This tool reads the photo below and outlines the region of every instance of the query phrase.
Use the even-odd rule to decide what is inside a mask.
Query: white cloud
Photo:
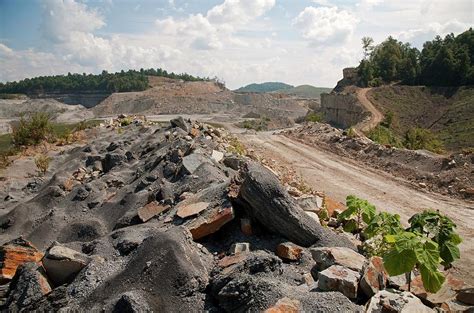
[[[334,6],[328,1],[330,0],[312,0],[313,3],[323,6]]]
[[[345,10],[341,10],[336,7],[306,7],[293,21],[293,25],[301,30],[303,38],[307,39],[313,44],[317,45],[326,44],[340,44],[346,42],[353,33],[358,22],[358,19],[349,12]]]
[[[73,0],[46,0],[43,5],[43,20],[41,25],[41,29],[45,38],[54,42],[66,41],[76,32],[82,32],[86,33],[91,32],[104,26],[105,22],[103,16],[96,10],[88,8],[85,4],[77,2]]]
[[[422,47],[423,43],[429,40],[433,40],[435,36],[439,35],[443,37],[444,36],[450,33],[458,34],[468,29],[471,25],[465,23],[461,23],[455,19],[453,20],[442,24],[440,23],[431,23],[422,28],[410,29],[399,33],[395,35],[399,40],[412,43],[412,45],[418,48]]]
[[[211,23],[222,24],[243,24],[253,19],[262,15],[269,10],[275,5],[275,0],[225,0],[223,3],[214,7],[207,12],[207,18]]]
[[[178,37],[180,42],[180,46],[190,47],[199,50],[208,50],[221,49],[225,45],[229,45],[246,46],[247,44],[240,39],[233,36],[234,32],[238,29],[258,17],[261,16],[274,6],[276,0],[225,0],[222,4],[212,7],[205,16],[201,14],[192,14],[185,18],[181,19],[176,19],[172,17],[168,17],[164,19],[156,19],[155,25],[158,32],[164,35]]]

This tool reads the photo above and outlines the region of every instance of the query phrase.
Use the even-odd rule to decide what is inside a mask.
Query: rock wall
[[[101,93],[51,93],[37,94],[33,94],[27,95],[31,98],[42,99],[54,99],[60,102],[71,105],[75,105],[80,104],[87,108],[90,108],[95,106],[106,98],[111,94],[109,93]]]
[[[329,94],[321,94],[321,109],[327,121],[334,126],[342,128],[347,128],[352,126],[363,120],[367,116],[368,112],[366,112],[358,101],[356,96],[353,94],[342,94],[333,93]]]

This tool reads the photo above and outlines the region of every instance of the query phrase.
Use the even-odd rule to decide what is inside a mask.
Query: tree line
[[[408,85],[449,86],[474,85],[474,32],[471,28],[455,37],[452,33],[443,38],[436,36],[434,40],[425,42],[421,51],[414,47],[390,37],[378,45],[373,45],[373,39],[369,37],[362,38],[362,44],[364,52],[364,57],[357,68],[363,86],[377,86],[388,83],[397,82]]]
[[[211,80],[208,78],[202,78],[197,76],[193,76],[186,73],[178,74],[164,70],[160,68],[156,69],[146,69],[122,71],[114,73],[109,73],[105,70],[100,74],[73,74],[49,76],[41,76],[33,78],[27,78],[19,81],[0,83],[0,93],[9,94],[32,94],[54,92],[81,92],[85,91],[114,93],[115,92],[140,91],[144,90],[148,88],[148,76],[156,76],[182,80],[187,81],[196,81]]]

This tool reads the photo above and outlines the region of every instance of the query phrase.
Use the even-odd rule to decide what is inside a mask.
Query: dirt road
[[[370,112],[370,118],[361,122],[354,126],[355,131],[359,133],[360,135],[365,134],[375,127],[382,121],[384,117],[382,113],[377,109],[367,97],[367,92],[372,88],[360,88],[362,89],[357,89],[356,94],[359,101],[364,107],[368,111]]]
[[[464,241],[460,246],[462,253],[462,260],[456,263],[454,273],[468,283],[474,284],[474,204],[446,197],[436,194],[423,192],[413,188],[405,181],[394,177],[389,174],[363,166],[352,160],[343,158],[325,151],[299,143],[281,135],[273,135],[267,132],[254,135],[239,134],[240,140],[268,159],[273,159],[295,169],[310,186],[317,190],[326,192],[330,196],[341,202],[345,202],[345,197],[350,194],[354,194],[371,202],[380,210],[399,214],[403,222],[407,223],[409,217],[425,208],[439,209],[442,213],[448,215],[458,226],[458,230]]]

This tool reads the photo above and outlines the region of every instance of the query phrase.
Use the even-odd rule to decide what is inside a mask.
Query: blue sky
[[[372,36],[378,43],[390,35],[419,47],[426,40],[452,32],[456,34],[474,25],[472,0],[211,0],[0,0],[0,81],[10,81],[39,75],[60,74],[71,72],[100,72],[104,69],[111,71],[133,68],[161,67],[173,71],[221,78],[232,89],[251,82],[282,81],[295,85],[308,84],[332,87],[341,76],[343,67],[356,65],[361,56],[360,39],[364,36]]]

